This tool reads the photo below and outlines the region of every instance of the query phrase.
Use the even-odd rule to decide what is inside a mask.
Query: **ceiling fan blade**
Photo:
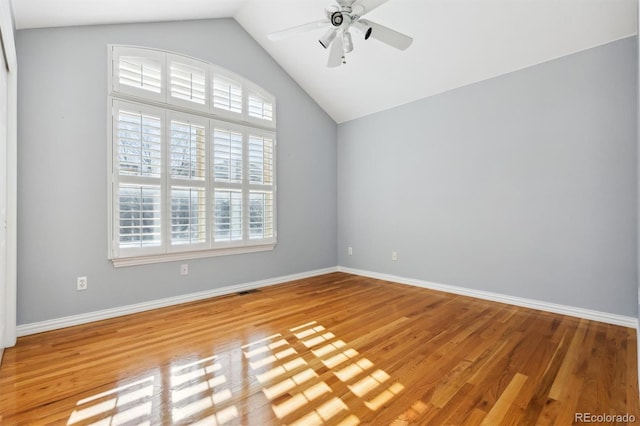
[[[360,19],[359,22],[370,27],[371,29],[370,37],[400,50],[405,50],[413,43],[413,38],[381,25],[367,20]]]
[[[319,39],[319,42],[324,49],[328,48],[336,36],[339,30],[332,27],[328,29],[326,33]]]
[[[267,36],[269,40],[276,41],[281,40],[290,36],[310,31],[330,25],[330,21],[327,19],[323,19],[325,20],[316,21],[286,29],[273,32],[269,33]]]
[[[356,0],[336,0],[336,4],[337,2],[340,7],[351,7]]]
[[[340,66],[342,63],[342,57],[344,53],[343,46],[342,37],[338,36],[332,42],[328,60],[327,67],[331,68]]]
[[[359,0],[354,3],[352,7],[353,13],[359,16],[362,16],[385,3],[390,0]]]

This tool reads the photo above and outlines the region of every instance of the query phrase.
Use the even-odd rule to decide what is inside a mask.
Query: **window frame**
[[[115,267],[119,267],[273,250],[277,241],[277,138],[275,114],[276,105],[275,97],[255,84],[224,68],[176,53],[131,46],[108,45],[108,55],[110,71],[108,78],[108,201],[109,205],[108,222],[108,257]],[[139,111],[161,117],[161,166],[160,178],[147,178],[139,176],[120,175],[118,168],[119,162],[119,144],[118,127],[120,110]],[[160,215],[161,229],[159,246],[141,248],[121,247],[120,234],[120,212],[119,185],[152,182],[159,182],[161,206]],[[272,197],[272,237],[256,239],[250,237],[250,194],[257,185],[249,183],[249,138],[251,134],[272,139],[272,157],[269,163],[272,169],[272,184],[262,186]],[[174,121],[204,126],[205,177],[203,181],[177,178],[172,174],[171,155],[172,125]],[[174,244],[172,236],[172,190],[179,188],[203,188],[205,195],[205,241],[201,243]],[[216,182],[214,172],[214,128],[224,127],[242,134],[242,184],[225,184]],[[225,188],[240,190],[242,195],[242,239],[233,241],[216,241],[216,229],[214,197],[216,191]],[[161,94],[118,83],[119,57],[124,56],[146,57],[161,63]],[[174,97],[171,93],[171,62],[192,66],[201,66],[205,74],[205,105]],[[215,76],[221,76],[240,85],[242,93],[242,113],[237,113],[214,107],[213,90]],[[256,94],[272,105],[272,120],[264,120],[248,116],[248,98],[250,93]],[[267,214],[263,209],[263,221]]]

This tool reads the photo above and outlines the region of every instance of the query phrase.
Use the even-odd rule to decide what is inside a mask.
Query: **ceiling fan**
[[[331,47],[327,67],[336,67],[342,64],[346,64],[346,54],[353,50],[353,43],[350,29],[354,29],[362,35],[365,40],[372,38],[400,50],[406,50],[414,40],[408,36],[361,17],[390,0],[336,0],[338,6],[331,6],[325,10],[326,18],[321,20],[270,33],[267,37],[274,41],[283,39],[301,33],[329,26],[326,31],[319,40],[320,44],[326,49]]]

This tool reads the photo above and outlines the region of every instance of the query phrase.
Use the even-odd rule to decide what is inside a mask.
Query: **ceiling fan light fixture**
[[[373,30],[371,26],[359,21],[355,21],[357,22],[352,23],[352,27],[356,28],[359,31],[363,34],[365,40],[369,39],[371,35]]]
[[[344,31],[342,37],[344,53],[348,53],[352,51],[353,49],[353,44],[351,35],[348,31]]]

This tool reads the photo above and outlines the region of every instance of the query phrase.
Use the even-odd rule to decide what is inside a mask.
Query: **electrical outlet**
[[[180,273],[182,275],[188,275],[189,271],[188,270],[188,264],[181,264]]]
[[[397,261],[398,259],[398,253],[395,251],[393,251],[391,256],[392,260],[393,261]]]
[[[352,255],[353,254],[353,250],[352,247],[348,247],[348,255]]]
[[[83,277],[77,277],[77,290],[80,291],[87,290],[88,286],[88,280],[86,276],[81,276]]]

